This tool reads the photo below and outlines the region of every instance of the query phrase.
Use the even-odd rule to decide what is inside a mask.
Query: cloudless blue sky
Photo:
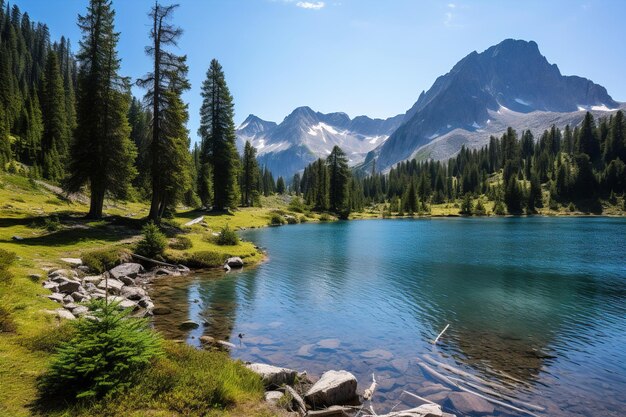
[[[211,58],[217,58],[221,63],[235,101],[235,121],[239,125],[251,112],[264,119],[279,122],[297,106],[307,105],[321,112],[343,111],[352,117],[363,114],[373,117],[389,117],[406,111],[417,99],[421,91],[429,89],[436,77],[449,71],[456,62],[473,50],[482,51],[506,38],[534,40],[548,61],[557,64],[563,74],[587,77],[605,87],[616,101],[626,101],[626,57],[623,26],[626,15],[626,1],[559,0],[495,1],[348,0],[306,1],[292,0],[180,0],[173,21],[185,29],[178,52],[187,54],[192,88],[184,97],[189,104],[191,138],[196,141],[199,116],[200,86]],[[150,61],[143,52],[148,40],[149,21],[147,13],[154,2],[150,0],[113,0],[116,11],[116,29],[122,33],[119,48],[123,73],[136,79],[149,70]],[[70,37],[75,53],[80,35],[76,24],[76,16],[85,12],[88,0],[13,0],[34,19],[48,24],[53,40],[64,35]],[[143,95],[143,91],[134,88],[135,95]]]

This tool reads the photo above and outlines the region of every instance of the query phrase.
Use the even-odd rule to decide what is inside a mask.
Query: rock
[[[82,287],[80,281],[65,279],[59,283],[58,290],[58,291],[63,293],[70,294],[78,291],[83,288]]]
[[[83,263],[81,259],[79,258],[60,258],[60,260],[73,266],[81,266]]]
[[[54,310],[45,310],[43,311],[47,314],[55,315],[61,319],[74,320],[76,317],[69,311],[65,309],[61,308]]]
[[[191,320],[187,320],[179,324],[178,328],[182,330],[184,330],[197,329],[199,326],[199,324]]]
[[[305,401],[315,409],[321,406],[343,405],[354,401],[357,397],[356,391],[357,387],[357,381],[354,375],[344,370],[338,371],[332,370],[324,373],[320,379],[309,389],[305,395]]]
[[[307,358],[313,356],[312,349],[316,346],[312,344],[305,344],[299,348],[296,354],[298,356]]]
[[[215,338],[212,337],[207,335],[204,335],[199,338],[199,339],[201,343],[206,345],[209,344],[213,344],[216,342]]]
[[[218,344],[223,347],[233,349],[237,347],[232,343],[226,341],[220,340],[218,340],[217,343]]]
[[[323,349],[332,350],[337,349],[340,345],[341,344],[340,340],[336,339],[326,339],[319,341],[317,344],[319,348]]]
[[[176,270],[173,270],[166,268],[159,268],[153,271],[153,273],[157,276],[177,276],[181,274]]]
[[[95,285],[99,284],[103,279],[103,277],[102,275],[99,275],[95,276],[87,276],[83,278],[83,284],[86,285],[87,283],[91,283]]]
[[[123,276],[126,276],[131,278],[135,278],[139,273],[144,271],[143,265],[136,263],[125,263],[120,265],[119,265],[109,271],[112,277],[117,279]]]
[[[68,303],[73,303],[74,301],[74,299],[68,294],[63,297],[63,302],[67,304]]]
[[[120,294],[128,299],[138,301],[145,297],[146,297],[146,291],[141,288],[137,287],[123,287]]]
[[[279,391],[269,391],[265,392],[265,401],[266,401],[272,404],[276,404],[285,394]]]
[[[291,385],[295,380],[297,373],[297,371],[286,368],[283,368],[261,363],[253,363],[245,366],[249,369],[261,376],[266,387],[278,387],[284,384]]]
[[[66,278],[71,277],[77,277],[77,276],[76,272],[72,270],[62,269],[57,269],[49,272],[48,276],[50,280],[51,279],[58,277],[62,277]]]
[[[43,283],[43,287],[46,289],[48,289],[54,292],[58,292],[58,290],[59,284],[51,281],[46,281]]]
[[[191,272],[190,268],[187,267],[183,265],[177,265],[177,270],[182,274],[187,274]]]
[[[55,293],[45,296],[49,299],[62,304],[64,296],[62,294],[58,293]]]
[[[126,276],[122,276],[118,279],[126,285],[130,286],[134,286],[135,284],[135,280],[132,278]]]
[[[74,300],[78,302],[84,301],[89,299],[89,297],[87,294],[80,292],[73,292],[71,295]]]
[[[76,308],[78,307],[78,305],[72,302],[73,303],[68,303],[64,305],[65,308],[71,311]]]
[[[153,314],[156,315],[166,315],[171,313],[171,309],[170,309],[167,307],[155,307],[153,310]]]
[[[123,301],[119,302],[119,307],[123,308],[124,309],[132,308],[134,310],[138,308],[138,304],[130,300],[124,299]]]
[[[394,355],[390,352],[382,349],[376,349],[364,352],[359,355],[364,358],[373,359],[389,360],[394,357],[392,356]]]
[[[78,306],[72,310],[72,314],[76,316],[82,316],[88,313],[89,311],[89,309],[85,306]]]
[[[101,291],[104,292],[103,290],[99,290],[93,283],[89,282],[88,282],[84,284],[84,288],[86,292],[90,293],[97,292]]]
[[[227,265],[232,268],[240,268],[244,266],[244,264],[243,260],[239,257],[230,257],[225,261],[225,265]]]
[[[453,392],[448,395],[448,405],[463,415],[483,415],[492,414],[494,411],[494,406],[485,400],[472,394],[465,392]]]
[[[422,395],[429,395],[434,394],[445,391],[450,391],[450,389],[441,384],[437,383],[433,383],[433,384],[426,385],[418,391]]]
[[[109,292],[118,294],[124,285],[124,283],[116,279],[110,278],[107,280],[103,280],[98,284],[98,288],[106,291],[107,285],[108,282],[108,286]]]
[[[15,235],[10,238],[14,241],[22,241],[24,238],[20,236],[16,235]]]
[[[139,306],[141,307],[152,311],[154,309],[154,305],[150,299],[149,297],[144,297],[138,301]]]
[[[90,270],[91,269],[87,266],[85,265],[81,265],[77,267],[78,270],[84,273],[88,273]]]
[[[29,278],[32,280],[37,281],[42,279],[42,275],[41,274],[37,274],[33,273],[34,274],[29,274]]]
[[[230,272],[231,271],[231,267],[227,264],[224,264],[224,265],[223,269],[227,272]]]

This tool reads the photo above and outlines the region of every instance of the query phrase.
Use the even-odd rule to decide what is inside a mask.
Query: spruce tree
[[[286,190],[286,188],[284,180],[282,176],[279,176],[277,181],[276,184],[276,192],[281,195],[285,194]]]
[[[202,140],[201,151],[201,162],[203,166],[210,165],[212,172],[212,179],[207,178],[207,169],[203,168],[200,174],[199,182],[202,189],[200,195],[204,204],[208,205],[204,191],[207,189],[207,184],[212,180],[214,210],[225,210],[234,205],[236,200],[236,185],[238,173],[238,157],[235,142],[234,108],[233,99],[226,83],[224,73],[221,66],[217,60],[213,58],[202,86],[202,96],[203,100],[200,112],[200,123],[199,134]]]
[[[599,141],[596,134],[596,127],[594,119],[591,113],[587,112],[580,128],[577,140],[577,152],[588,155],[592,163],[596,163],[600,157],[600,148]]]
[[[64,175],[64,164],[69,147],[70,129],[67,122],[65,93],[56,53],[49,53],[47,59],[43,82],[41,104],[43,124],[43,134],[41,144],[41,157],[39,161],[43,167],[43,177],[55,181],[62,179]]]
[[[115,13],[110,0],[90,0],[86,15],[79,17],[78,22],[83,35],[80,45],[80,51],[77,57],[81,64],[78,76],[77,111],[77,125],[74,139],[70,151],[69,175],[65,184],[66,191],[77,192],[82,186],[88,183],[91,191],[89,217],[94,218],[101,218],[105,195],[108,193],[115,197],[125,197],[131,181],[136,174],[133,164],[136,154],[136,150],[129,137],[130,129],[127,118],[129,87],[128,79],[119,75],[120,62],[116,51],[119,35],[114,28]]]
[[[149,218],[158,224],[166,209],[176,204],[190,185],[191,181],[190,169],[191,165],[188,134],[185,126],[188,118],[187,107],[182,101],[181,96],[184,91],[190,88],[187,76],[186,56],[178,56],[164,48],[171,46],[176,47],[179,38],[182,34],[182,29],[173,25],[169,21],[178,5],[162,6],[157,2],[152,8],[149,14],[151,19],[150,44],[146,49],[147,54],[153,59],[152,71],[136,83],[147,90],[145,101],[152,108],[151,139],[149,147],[150,159],[152,196]]]
[[[348,160],[345,154],[341,148],[335,145],[326,160],[329,178],[328,196],[329,205],[331,210],[346,217],[349,212],[348,197],[348,185],[350,177],[350,173],[348,165]]]
[[[247,140],[244,147],[244,151],[242,159],[241,189],[242,205],[246,207],[253,206],[255,201],[258,197],[259,170],[256,158],[256,149]]]

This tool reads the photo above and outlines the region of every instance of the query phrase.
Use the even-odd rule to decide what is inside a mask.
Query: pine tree
[[[181,196],[180,192],[184,193],[191,182],[189,170],[192,163],[188,154],[189,140],[185,125],[187,121],[187,109],[181,99],[181,94],[190,87],[187,78],[186,56],[178,56],[165,49],[168,46],[177,46],[178,39],[182,34],[182,29],[168,23],[178,5],[161,6],[157,1],[149,13],[152,27],[150,34],[151,43],[146,49],[147,54],[153,59],[153,67],[151,72],[136,82],[139,86],[148,89],[144,99],[152,109],[151,139],[149,148],[150,158],[152,194],[149,218],[158,224],[166,209],[174,205]],[[177,182],[181,183],[177,191],[172,188]],[[187,156],[182,155],[186,152]]]
[[[347,157],[341,148],[335,145],[326,160],[329,178],[328,197],[329,205],[331,210],[339,214],[343,217],[347,217],[349,213],[348,194],[348,185],[350,178],[350,174]]]
[[[244,151],[242,159],[241,191],[242,199],[242,205],[246,207],[253,206],[258,197],[259,170],[256,158],[256,149],[247,140],[244,147]]]
[[[217,60],[213,59],[207,72],[206,78],[202,86],[202,96],[203,100],[200,112],[201,119],[200,123],[199,134],[202,139],[201,152],[201,162],[203,166],[209,164],[212,170],[213,206],[214,210],[224,210],[234,205],[236,200],[238,157],[235,142],[234,108],[233,99],[226,83],[224,73],[221,66]],[[204,191],[209,180],[203,168],[199,182]],[[205,192],[200,192],[201,199]]]
[[[55,181],[62,179],[64,175],[64,164],[69,147],[70,131],[67,121],[65,97],[65,93],[56,53],[50,53],[47,60],[43,83],[41,104],[43,124],[43,134],[41,144],[42,155],[39,161],[43,167],[43,177]]]
[[[594,119],[591,113],[587,112],[580,129],[577,140],[577,152],[587,154],[593,163],[597,162],[600,157],[600,147],[596,132],[596,127]]]
[[[131,181],[136,174],[133,164],[136,154],[136,149],[129,138],[130,132],[127,116],[129,89],[129,79],[119,76],[120,61],[117,57],[116,47],[120,36],[114,29],[114,12],[110,0],[90,0],[86,16],[79,16],[79,26],[84,35],[80,43],[81,48],[78,58],[81,63],[78,79],[77,110],[77,124],[75,138],[71,147],[71,158],[69,166],[69,175],[65,184],[66,191],[77,192],[84,184],[89,183],[91,191],[89,218],[101,218],[105,194],[109,193],[116,197],[125,197]]]
[[[626,121],[622,112],[620,109],[612,118],[604,151],[604,160],[607,164],[617,158],[621,158],[622,162],[626,161]]]
[[[149,111],[145,110],[138,99],[132,97],[131,103],[128,113],[128,118],[131,129],[130,137],[137,149],[137,157],[135,161],[135,166],[137,170],[138,174],[132,184],[146,195],[150,195],[150,160],[149,156],[150,136],[150,122],[151,116]]]
[[[285,182],[282,176],[279,176],[277,181],[276,184],[276,192],[281,195],[285,194],[286,190]]]

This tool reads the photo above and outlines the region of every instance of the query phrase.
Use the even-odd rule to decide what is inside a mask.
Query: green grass
[[[46,275],[45,269],[64,267],[61,257],[85,257],[96,263],[114,262],[120,252],[131,250],[140,238],[140,232],[149,208],[145,203],[108,201],[104,205],[107,218],[98,222],[83,219],[89,208],[86,204],[66,200],[24,177],[0,173],[0,249],[15,253],[18,257],[10,270],[13,278],[0,282],[0,316],[11,323],[9,330],[0,334],[0,416],[20,417],[33,415],[32,402],[37,397],[36,382],[48,366],[52,352],[59,341],[71,336],[62,324],[41,310],[58,308],[57,304],[44,297],[49,292],[42,287],[41,280],[28,278],[30,274]],[[100,415],[97,410],[104,407],[114,415],[136,416],[221,415],[268,417],[274,415],[260,400],[259,381],[226,356],[207,352],[198,352],[186,347],[168,347],[167,362],[156,364],[149,372],[157,372],[167,366],[172,369],[178,381],[167,396],[152,396],[147,378],[129,393],[133,401],[103,403],[67,411],[58,415]],[[228,256],[241,256],[248,264],[262,261],[263,255],[249,242],[241,242],[235,246],[218,246],[206,238],[227,224],[234,229],[266,226],[269,219],[270,206],[281,200],[263,201],[268,208],[245,208],[230,214],[216,215],[184,210],[170,222],[181,228],[192,244],[191,250],[166,249],[165,257],[191,256],[195,253],[214,253],[213,260]],[[197,225],[190,228],[182,227],[185,222],[204,214],[207,226]],[[61,227],[52,231],[40,226],[57,216]],[[189,391],[191,396],[179,411],[173,406]],[[207,399],[221,399],[213,404],[202,403],[198,397],[213,392]],[[194,407],[204,408],[202,412],[188,412]],[[20,241],[12,240],[13,235],[21,237]],[[191,361],[195,370],[184,361]]]

